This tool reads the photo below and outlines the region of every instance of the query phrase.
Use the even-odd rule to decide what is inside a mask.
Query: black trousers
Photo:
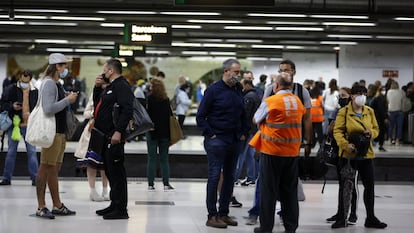
[[[372,218],[375,216],[374,209],[375,194],[374,187],[374,168],[373,159],[363,159],[361,160],[351,160],[351,166],[358,171],[358,173],[364,187],[363,198],[366,211],[366,218]],[[343,182],[340,178],[339,183],[339,202],[338,219],[346,220],[348,216],[343,213],[348,212],[344,208],[344,201],[342,197],[343,189]],[[341,158],[341,161],[337,164],[340,168],[347,163],[347,159]]]
[[[127,211],[127,199],[128,201],[127,192],[127,184],[126,171],[124,165],[124,143],[118,143],[120,144],[111,145],[110,148],[106,148],[104,154],[104,166],[105,172],[108,178],[109,184],[111,188],[110,192],[111,206],[117,210],[122,212]]]
[[[260,199],[260,228],[264,231],[272,231],[274,223],[276,200],[280,200],[282,209],[284,226],[286,231],[294,231],[298,228],[299,208],[297,195],[298,175],[298,157],[283,157],[264,154],[261,158],[260,180],[260,190],[261,194]]]

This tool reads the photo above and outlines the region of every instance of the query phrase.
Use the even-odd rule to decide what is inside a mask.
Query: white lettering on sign
[[[131,36],[131,41],[148,41],[146,42],[152,41],[152,36],[148,34],[137,34],[133,33]]]
[[[153,34],[157,33],[162,34],[166,34],[168,32],[168,28],[167,27],[163,27],[151,26],[142,26],[132,25],[132,33],[146,33]]]

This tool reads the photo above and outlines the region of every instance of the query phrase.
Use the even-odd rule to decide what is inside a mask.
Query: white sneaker
[[[91,190],[89,197],[91,198],[89,199],[96,202],[100,202],[104,201],[104,198],[97,193],[96,190]]]

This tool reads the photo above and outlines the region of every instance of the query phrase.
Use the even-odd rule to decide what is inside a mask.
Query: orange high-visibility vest
[[[324,120],[324,115],[322,102],[323,100],[323,98],[320,94],[319,97],[315,99],[311,99],[312,106],[311,111],[311,118],[312,122],[323,122]]]
[[[298,97],[290,93],[284,93],[282,94],[276,94],[265,99],[269,111],[267,118],[260,123],[259,130],[252,138],[249,144],[256,149],[256,150],[269,155],[292,157],[298,156],[301,142],[301,136],[302,118],[306,111],[302,103]]]

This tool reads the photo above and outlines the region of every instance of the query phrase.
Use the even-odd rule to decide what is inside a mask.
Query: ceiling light
[[[369,39],[374,37],[370,35],[352,35],[336,34],[329,34],[331,35],[327,35],[327,37],[332,38],[352,38]]]
[[[66,20],[83,21],[103,21],[107,20],[105,18],[95,17],[82,17],[66,16],[52,16],[49,18],[56,20]]]
[[[0,25],[25,25],[25,22],[21,21],[0,21]]]
[[[190,57],[187,59],[194,60],[204,60],[202,61],[207,60],[215,59],[211,56],[192,56],[194,57]]]
[[[209,52],[210,55],[218,55],[231,56],[236,55],[236,52],[218,52],[212,51],[214,52]]]
[[[34,42],[37,43],[50,43],[63,44],[67,44],[70,42],[67,40],[62,40],[46,39],[35,39]]]
[[[44,13],[67,13],[70,11],[66,10],[49,9],[15,9],[16,12],[27,12]]]
[[[319,44],[319,42],[318,41],[314,41],[298,40],[280,40],[279,43],[284,44]]]
[[[224,29],[229,30],[273,30],[273,27],[256,26],[225,26]]]
[[[102,53],[102,50],[100,49],[75,49],[75,52],[84,53]]]
[[[169,15],[188,15],[195,16],[193,15],[206,16],[217,16],[221,15],[221,13],[213,12],[160,12],[160,14]]]
[[[335,50],[340,50],[340,47],[338,46],[332,48]]]
[[[288,45],[287,44],[286,49],[292,49],[292,50],[296,49],[301,50],[299,49],[303,49],[306,47],[302,46],[290,45]]]
[[[212,42],[216,43],[223,42],[223,39],[190,39],[187,41],[193,41],[208,42]]]
[[[57,22],[28,22],[28,25],[41,26],[76,26],[79,24],[77,23],[65,23],[61,22],[63,23]]]
[[[100,26],[105,27],[121,27],[123,28],[125,26],[124,23],[101,23]]]
[[[119,14],[136,15],[140,15],[144,14],[147,15],[151,14],[155,14],[158,12],[152,11],[96,11],[96,13],[103,14]]]
[[[284,59],[282,58],[271,58],[268,60],[273,61],[281,61]]]
[[[414,21],[414,17],[398,17],[394,18],[394,20],[403,21]]]
[[[282,49],[285,47],[282,45],[268,45],[262,44],[264,45],[253,45],[250,47],[255,48],[265,48],[278,49]]]
[[[262,43],[263,41],[264,40],[250,39],[226,39],[226,42],[237,43]]]
[[[114,46],[87,46],[87,48],[94,49],[101,49],[110,50],[114,49]]]
[[[241,23],[241,21],[235,20],[187,20],[187,22],[192,23],[210,23],[225,24],[229,23],[229,24],[233,23],[236,24]]]
[[[155,50],[146,50],[146,53],[149,54],[169,54],[170,52],[169,51]]]
[[[34,41],[30,39],[0,39],[0,42],[11,42],[26,43],[31,43]]]
[[[258,13],[248,13],[247,16],[260,17],[286,17],[299,18],[303,18],[308,16],[304,14],[274,14]]]
[[[115,42],[111,41],[71,41],[72,44],[85,44],[100,45],[115,45]]]
[[[19,19],[47,19],[47,17],[45,16],[41,16],[25,15],[15,15],[14,18]],[[0,18],[8,18],[11,16],[7,15],[0,15]]]
[[[353,19],[367,19],[370,17],[366,16],[349,15],[311,15],[308,17],[315,18],[330,18]]]
[[[352,22],[324,22],[321,24],[328,26],[376,26],[376,23],[368,23],[354,22],[356,23]]]
[[[230,48],[234,48],[237,46],[234,44],[228,44],[212,43],[205,43],[203,44],[202,45],[202,46],[207,47],[217,47]]]
[[[275,27],[276,30],[280,30],[293,31],[321,31],[325,30],[323,28],[313,27]]]
[[[9,44],[0,44],[0,47],[6,48],[7,47],[11,47],[11,45]]]
[[[347,41],[320,41],[320,44],[327,45],[337,45],[335,44],[342,45],[355,45],[359,44],[357,42]]]
[[[246,57],[246,60],[259,61],[265,61],[270,60],[268,58],[264,57]]]
[[[170,26],[174,29],[200,29],[203,28],[199,25],[172,25]]]
[[[46,50],[49,52],[73,52],[73,49],[71,48],[47,48]]]
[[[181,53],[185,55],[208,55],[208,52],[206,51],[182,51]]]
[[[297,22],[289,21],[267,21],[266,24],[270,24],[283,25],[318,25],[321,23],[317,22],[299,22],[295,21]]]
[[[171,45],[177,47],[200,47],[201,45],[201,43],[192,43],[176,42],[172,42]]]
[[[376,36],[377,39],[397,39],[410,40],[414,39],[414,37],[410,36]]]

